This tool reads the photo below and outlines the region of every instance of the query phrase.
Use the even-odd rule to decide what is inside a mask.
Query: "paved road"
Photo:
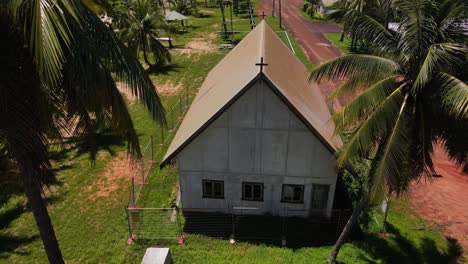
[[[291,33],[301,46],[309,60],[314,64],[329,60],[343,55],[341,51],[328,40],[323,34],[327,32],[341,32],[341,28],[332,23],[318,23],[309,21],[302,16],[297,10],[298,8],[302,8],[303,2],[302,0],[282,0],[282,12],[283,24]],[[267,15],[271,15],[272,4],[272,0],[261,0],[259,9],[256,11],[260,15],[263,11]],[[278,0],[275,0],[276,9],[278,4]]]

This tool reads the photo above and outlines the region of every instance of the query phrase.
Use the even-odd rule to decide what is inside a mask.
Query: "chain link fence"
[[[294,247],[320,245],[334,242],[340,234],[351,214],[351,210],[316,211],[296,210],[284,207],[280,215],[261,214],[258,208],[235,207],[210,209],[200,208],[180,209],[176,207],[172,208],[127,208],[129,235],[132,239],[176,239],[185,234],[199,234],[212,237],[229,238],[241,241],[266,241],[280,245]]]

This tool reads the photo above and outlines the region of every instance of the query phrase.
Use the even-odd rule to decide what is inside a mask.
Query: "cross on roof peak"
[[[260,73],[263,73],[263,66],[268,66],[268,64],[264,63],[263,55],[260,60],[260,63],[256,63],[255,65],[258,66],[260,66]]]
[[[262,15],[260,15],[262,18],[263,21],[265,17],[266,16],[268,15],[265,15],[264,11],[262,11]]]

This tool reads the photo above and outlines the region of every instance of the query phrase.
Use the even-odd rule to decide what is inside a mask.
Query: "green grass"
[[[342,43],[340,40],[341,36],[341,33],[324,33],[325,36],[336,46],[345,54],[349,54],[353,53],[349,50],[351,42],[350,38],[347,35],[344,39]]]
[[[238,243],[230,246],[229,241],[188,234],[186,245],[179,245],[174,241],[139,241],[129,246],[125,245],[128,235],[125,209],[128,199],[130,182],[128,178],[115,179],[110,182],[114,187],[107,196],[92,198],[96,191],[103,175],[125,151],[125,145],[111,137],[102,136],[100,140],[101,147],[96,161],[93,165],[89,159],[89,155],[75,148],[53,151],[52,156],[60,184],[52,186],[46,191],[49,203],[49,210],[66,263],[139,263],[147,246],[170,246],[176,263],[323,263],[331,248],[330,246],[296,249],[282,248],[259,244]],[[401,263],[415,263],[420,260],[447,262],[450,249],[447,241],[439,231],[424,230],[420,231],[411,228],[427,224],[411,211],[406,203],[402,201],[393,206],[389,216],[389,220],[394,230],[390,238],[381,238],[374,235],[367,235],[365,241],[345,244],[338,259],[346,263],[396,263],[390,261],[397,260]],[[14,195],[0,207],[0,263],[46,263],[47,261],[31,212],[24,209],[25,198],[21,195]],[[213,53],[187,56],[174,56],[173,66],[164,68],[164,73],[150,75],[157,85],[168,82],[179,83],[189,91],[189,100],[191,100],[208,72],[228,52],[217,50]],[[150,183],[143,189],[140,207],[167,207],[174,201],[177,179],[177,169],[168,167],[161,171],[155,166],[150,172]],[[193,18],[190,23],[192,27],[188,33],[176,37],[175,44],[181,46],[194,39],[208,40],[215,46],[223,42],[219,39],[206,37],[220,28],[212,26],[220,23],[220,15],[217,8],[200,8],[207,16],[203,18]],[[161,141],[160,128],[151,119],[143,106],[138,103],[132,103],[129,108],[143,146],[152,135],[157,146]],[[163,96],[162,100],[168,110],[179,101],[179,96]],[[236,18],[235,30],[249,30],[248,21],[244,18]],[[306,58],[296,41],[290,35],[293,46],[301,60],[305,62]],[[169,119],[169,127],[172,121],[177,122],[178,110],[177,105]],[[269,24],[277,30],[277,20],[266,17]],[[157,148],[159,159],[164,152],[167,146]],[[173,134],[165,135],[165,139],[172,138]]]

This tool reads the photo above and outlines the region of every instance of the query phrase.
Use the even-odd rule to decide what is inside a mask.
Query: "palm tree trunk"
[[[367,195],[363,195],[358,204],[356,208],[350,218],[347,222],[345,226],[335,244],[332,251],[327,259],[327,263],[331,264],[335,264],[339,251],[345,242],[349,235],[353,227],[357,221],[358,217],[361,213],[365,207],[367,203]]]
[[[342,30],[341,35],[339,41],[342,42],[344,41],[345,34],[344,30]]]
[[[29,176],[23,176],[23,178],[26,178],[24,186],[25,192],[27,199],[32,211],[43,242],[43,245],[50,263],[57,263],[59,264],[64,263],[60,248],[57,240],[55,234],[47,209],[46,204],[41,194],[41,189],[40,184],[36,181],[32,180],[28,180]]]
[[[172,42],[172,38],[170,36],[168,39],[169,47],[172,48],[174,47]]]
[[[147,63],[149,66],[150,67],[154,66],[149,62],[147,55],[146,48],[146,43],[143,43],[143,55],[145,63]]]

